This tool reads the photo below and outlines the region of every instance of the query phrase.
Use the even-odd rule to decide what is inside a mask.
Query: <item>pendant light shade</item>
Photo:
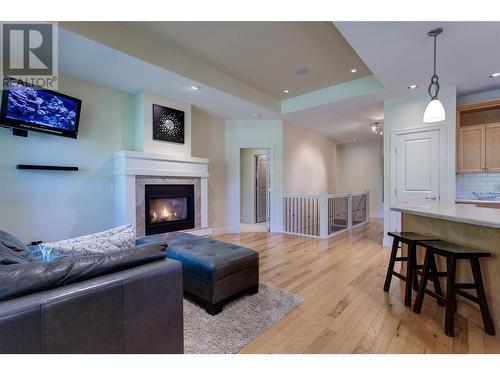
[[[427,106],[424,113],[423,120],[424,123],[433,123],[443,121],[445,120],[445,111],[443,106],[439,99],[436,98],[431,100],[429,104]]]
[[[430,102],[427,106],[424,113],[423,120],[424,123],[432,123],[444,121],[446,117],[444,108],[442,104],[438,99],[438,95],[440,87],[439,82],[439,78],[436,72],[436,45],[437,37],[443,30],[442,28],[438,28],[428,32],[428,36],[432,36],[434,39],[434,72],[431,78],[431,82],[428,88],[428,92],[431,98]]]

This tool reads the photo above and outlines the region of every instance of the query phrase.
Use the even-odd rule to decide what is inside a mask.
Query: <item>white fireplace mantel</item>
[[[192,177],[200,178],[201,196],[201,205],[200,209],[201,229],[208,229],[208,166],[209,160],[204,158],[186,157],[173,156],[133,151],[121,151],[114,154],[115,196],[115,225],[131,224],[136,225],[136,176],[169,177]]]

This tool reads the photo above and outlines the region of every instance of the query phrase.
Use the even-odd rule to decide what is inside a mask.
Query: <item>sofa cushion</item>
[[[33,262],[22,264],[16,264],[0,266],[0,300],[4,300],[34,293],[39,291],[51,289],[100,276],[120,271],[158,260],[165,259],[165,244],[154,243],[146,244],[108,254],[74,258],[67,258],[57,259],[51,262]]]
[[[4,231],[0,230],[0,265],[27,263],[33,259],[33,255],[27,246],[14,236]]]
[[[67,257],[71,258],[99,254],[104,254],[129,248],[135,245],[135,228],[131,225],[124,225],[106,231],[55,242],[41,244],[42,251],[46,259],[50,259]]]
[[[168,241],[167,257],[182,262],[184,271],[193,274],[210,282],[212,282],[234,274],[251,267],[258,266],[259,261],[259,257],[256,251],[240,246],[228,243],[181,232],[175,232],[170,234],[148,236],[137,240],[137,243],[163,243]]]

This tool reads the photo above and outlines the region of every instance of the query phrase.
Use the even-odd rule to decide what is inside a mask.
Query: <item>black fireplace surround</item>
[[[172,184],[170,185],[145,185],[145,234],[150,235],[176,231],[195,228],[194,209],[194,185],[182,185]]]

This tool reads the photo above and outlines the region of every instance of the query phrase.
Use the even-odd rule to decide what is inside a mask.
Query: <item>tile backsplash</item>
[[[496,192],[500,192],[500,173],[469,173],[465,174],[456,174],[456,190],[457,198],[464,199],[476,199],[472,193],[475,192],[487,192],[491,191]]]

